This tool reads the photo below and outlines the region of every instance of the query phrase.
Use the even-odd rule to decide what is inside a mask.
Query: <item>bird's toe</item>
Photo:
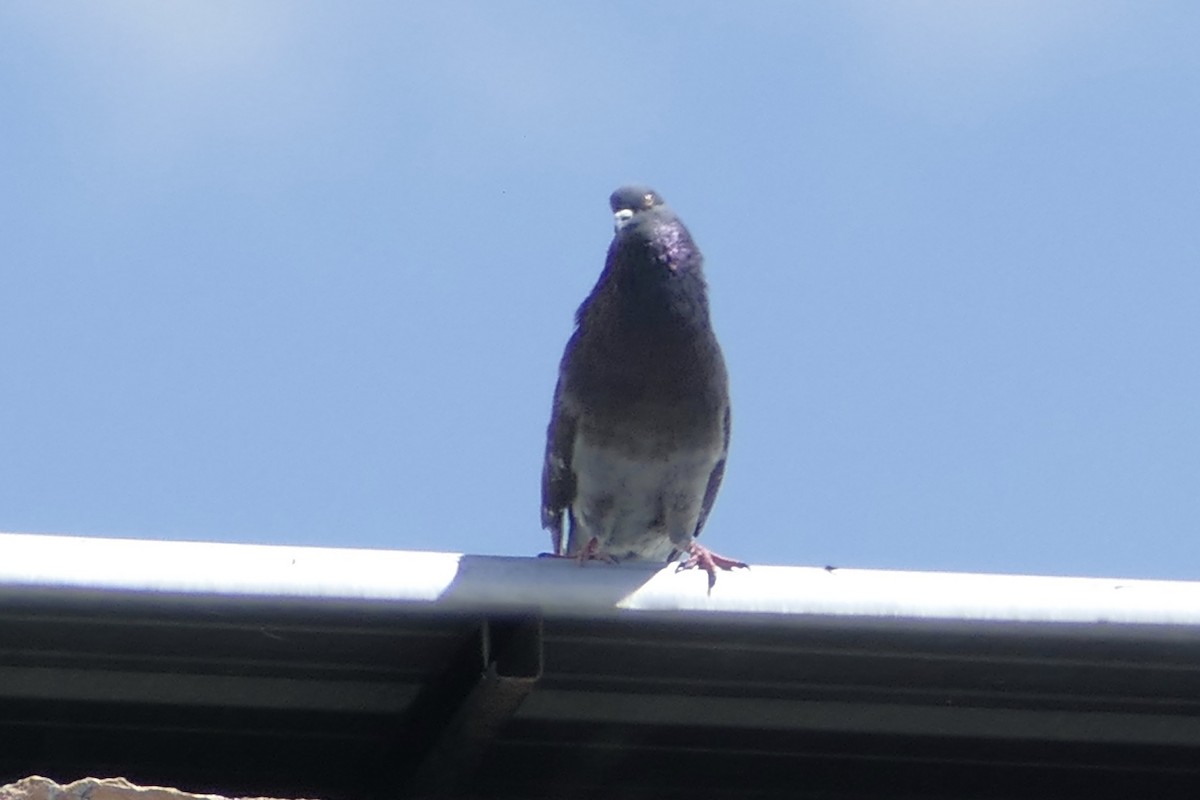
[[[708,573],[708,592],[715,586],[717,569],[729,571],[735,568],[750,568],[747,563],[718,554],[693,541],[687,551],[688,557],[677,566],[677,571],[700,567]]]

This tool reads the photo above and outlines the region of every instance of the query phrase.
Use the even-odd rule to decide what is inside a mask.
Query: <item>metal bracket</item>
[[[542,620],[540,616],[483,619],[458,662],[450,665],[445,675],[449,684],[433,690],[422,704],[426,710],[422,726],[433,743],[415,770],[406,795],[414,797],[446,797],[459,795],[469,784],[503,724],[512,717],[542,675]],[[440,732],[431,731],[433,721],[430,716],[441,717]],[[455,675],[469,676],[469,680],[456,679]]]

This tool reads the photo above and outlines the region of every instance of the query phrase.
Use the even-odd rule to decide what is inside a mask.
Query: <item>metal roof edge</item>
[[[720,573],[711,594],[703,571],[676,572],[676,566],[645,563],[580,565],[567,559],[467,555],[454,553],[80,537],[0,532],[0,595],[36,593],[154,593],[184,597],[291,598],[319,601],[417,603],[438,611],[536,609],[548,616],[600,616],[628,611],[681,612],[724,612],[734,616],[781,615],[866,620],[1075,624],[1115,626],[1173,626],[1190,635],[1200,635],[1200,582],[763,566]]]

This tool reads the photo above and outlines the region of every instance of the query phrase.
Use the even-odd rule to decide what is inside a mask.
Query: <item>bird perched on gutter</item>
[[[638,559],[670,561],[686,553],[679,570],[698,566],[707,571],[710,592],[718,570],[747,565],[719,555],[696,542],[711,509],[723,478],[730,437],[730,409],[727,374],[720,348],[711,326],[701,254],[682,222],[651,188],[631,186],[618,189],[610,197],[616,228],[602,274],[576,313],[576,328],[562,356],[548,432],[542,483],[542,524],[552,535],[553,555],[611,561]]]

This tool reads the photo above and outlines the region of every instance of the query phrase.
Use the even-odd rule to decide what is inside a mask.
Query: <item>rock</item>
[[[47,778],[36,776],[31,776],[14,783],[0,787],[0,800],[274,800],[270,798],[241,798],[233,799],[211,794],[194,794],[171,788],[151,786],[144,787],[133,784],[123,778],[111,778],[107,779],[87,778],[62,786]]]

